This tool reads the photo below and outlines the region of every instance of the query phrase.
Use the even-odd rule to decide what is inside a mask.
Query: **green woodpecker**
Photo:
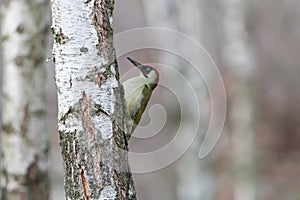
[[[157,70],[152,66],[144,65],[128,57],[127,58],[130,62],[140,70],[140,75],[136,77],[131,78],[124,82],[123,87],[124,85],[125,99],[128,119],[128,129],[129,139],[134,130],[138,124],[146,107],[154,89],[155,89],[158,83],[159,79],[159,74]]]

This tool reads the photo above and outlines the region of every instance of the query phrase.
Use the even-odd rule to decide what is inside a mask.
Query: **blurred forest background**
[[[300,108],[298,104],[300,100],[300,55],[300,0],[266,0],[262,1],[254,0],[159,0],[129,0],[115,2],[114,21],[114,30],[116,34],[130,29],[150,26],[174,29],[190,36],[202,45],[209,53],[219,68],[225,84],[227,97],[227,112],[225,125],[221,136],[214,150],[204,159],[198,159],[198,153],[203,135],[199,135],[187,152],[177,161],[164,169],[144,174],[134,174],[135,184],[139,199],[148,200],[160,199],[219,200],[300,200]],[[56,119],[57,105],[53,63],[48,62],[48,105],[49,116],[48,131],[51,141],[51,163],[52,199],[64,199],[63,174],[63,169],[56,127]],[[166,135],[144,140],[138,139],[130,141],[130,148],[139,151],[143,148],[161,146],[172,138],[178,123],[179,114],[176,102],[171,99],[176,97],[165,93],[163,88],[158,87],[150,104],[162,104],[165,108],[168,115],[167,122],[162,130]],[[141,60],[174,64],[179,71],[189,77],[189,68],[185,68],[181,60],[171,55],[156,50],[143,50],[131,55]],[[205,90],[200,85],[197,92],[203,96],[203,104],[199,104],[205,115],[205,107],[210,104]],[[122,56],[119,60],[120,71],[122,75],[132,67]],[[194,56],[185,45],[177,41],[173,41],[176,48],[185,48],[186,52]],[[142,124],[149,122],[149,116],[145,114]],[[192,82],[197,89],[197,80]],[[198,81],[202,83],[201,76]]]

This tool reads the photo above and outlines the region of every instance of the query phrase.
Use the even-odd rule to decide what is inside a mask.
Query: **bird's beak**
[[[142,64],[133,59],[129,57],[126,58],[132,63],[132,64],[140,69],[142,74],[147,78],[148,78],[147,73],[144,71],[143,66]]]
[[[133,59],[129,57],[126,58],[133,64],[133,65],[137,67],[142,65],[142,64]]]

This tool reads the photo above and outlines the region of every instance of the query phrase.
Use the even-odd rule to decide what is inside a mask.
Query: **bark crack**
[[[79,166],[80,171],[80,175],[84,191],[84,196],[86,200],[89,200],[90,198],[90,192],[86,177],[85,178],[84,171],[84,170],[80,164],[78,164]]]
[[[27,132],[28,127],[29,115],[29,103],[27,102],[24,107],[23,112],[23,116],[20,128],[20,133],[22,137],[26,137],[25,136]]]
[[[114,55],[115,57],[113,46],[113,31],[111,22],[112,18],[113,6],[109,6],[114,4],[114,0],[96,0],[94,3],[94,17],[93,21],[98,37],[99,46],[101,56],[102,56],[108,59],[109,61],[114,60]]]
[[[115,168],[114,173],[114,177],[113,175],[116,184],[115,184],[117,188],[118,194],[119,199],[121,200],[125,200],[126,199],[125,195],[126,197],[126,193],[123,192],[125,191],[124,188],[123,189],[122,185],[120,181],[120,178],[117,170]]]
[[[99,184],[101,183],[100,174],[100,169],[99,165],[100,161],[100,154],[101,154],[99,145],[98,144],[96,139],[96,135],[93,124],[92,123],[90,117],[89,108],[89,104],[87,96],[85,91],[83,91],[82,96],[82,117],[83,127],[86,133],[87,131],[89,135],[95,151],[94,162],[94,167],[96,176],[100,182]]]

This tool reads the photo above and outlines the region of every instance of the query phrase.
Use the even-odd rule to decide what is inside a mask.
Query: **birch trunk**
[[[58,128],[64,165],[65,179],[65,191],[67,199],[136,199],[132,176],[129,170],[127,155],[127,143],[125,135],[125,118],[123,92],[119,79],[118,69],[113,41],[113,16],[114,0],[106,0],[68,1],[62,0],[52,0],[54,45],[53,50],[56,75],[55,74],[58,94]]]
[[[17,1],[6,1],[2,2],[1,11],[1,33],[3,64],[3,112],[1,142],[0,148],[2,152],[0,166],[0,200],[48,199],[49,195],[48,168],[48,138],[46,132],[46,72],[45,63],[47,52],[47,41],[49,26],[48,0],[19,0]]]

